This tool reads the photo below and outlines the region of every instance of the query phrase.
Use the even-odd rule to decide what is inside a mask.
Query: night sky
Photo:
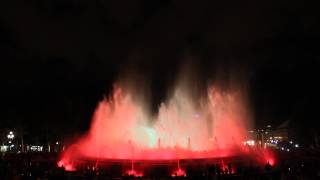
[[[319,52],[320,14],[316,5],[309,2],[276,0],[260,1],[251,0],[234,2],[205,0],[201,1],[180,0],[27,0],[12,0],[0,2],[0,105],[0,128],[22,128],[27,134],[50,134],[54,136],[67,135],[84,132],[88,129],[93,111],[98,101],[111,91],[114,81],[123,75],[129,76],[131,71],[149,81],[152,106],[154,110],[166,97],[167,90],[171,88],[181,67],[186,61],[198,71],[199,81],[204,82],[214,79],[221,81],[240,74],[245,78],[256,126],[261,127],[268,124],[278,125],[287,120],[294,135],[308,142],[319,131],[319,78],[320,56]]]

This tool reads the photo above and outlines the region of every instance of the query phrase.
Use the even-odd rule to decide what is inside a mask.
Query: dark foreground
[[[238,159],[234,161],[226,160],[223,166],[217,162],[206,162],[201,165],[198,163],[193,163],[181,162],[181,169],[184,169],[186,176],[180,177],[173,177],[173,171],[177,169],[174,163],[166,164],[157,164],[144,168],[143,177],[138,177],[130,176],[125,172],[131,169],[131,163],[111,163],[107,164],[90,162],[82,162],[77,171],[70,172],[66,171],[62,168],[57,167],[57,154],[7,154],[2,157],[0,161],[0,179],[75,179],[130,179],[134,178],[139,179],[251,179],[286,179],[290,180],[301,179],[320,179],[320,165],[319,150],[306,151],[308,150],[289,154],[278,152],[279,157],[277,164],[273,166],[266,165],[259,165],[252,163],[241,163]],[[135,163],[135,169],[139,170],[139,164]]]

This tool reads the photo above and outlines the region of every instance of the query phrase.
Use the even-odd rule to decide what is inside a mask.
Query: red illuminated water
[[[233,156],[245,152],[242,147],[242,143],[246,138],[246,130],[250,121],[240,92],[232,91],[223,91],[213,88],[208,88],[208,94],[199,102],[194,103],[187,94],[180,90],[176,90],[172,98],[160,105],[157,116],[149,116],[142,104],[134,100],[129,92],[124,93],[120,88],[115,88],[113,95],[109,98],[101,101],[98,105],[94,114],[89,132],[64,151],[59,162],[60,166],[68,167],[72,170],[72,162],[82,158],[117,159],[135,159],[152,160],[181,159],[222,157]],[[128,173],[134,173],[133,169]],[[177,172],[177,174],[181,173],[182,171]]]

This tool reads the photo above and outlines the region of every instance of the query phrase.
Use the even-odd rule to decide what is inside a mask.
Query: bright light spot
[[[128,171],[127,170],[125,174],[126,176],[137,177],[143,177],[143,173],[140,173],[134,170],[129,170]]]
[[[7,137],[9,139],[13,139],[15,136],[12,134],[8,134]]]
[[[255,141],[253,140],[249,140],[245,142],[246,145],[253,146],[255,145]]]
[[[32,146],[31,145],[30,150],[36,152],[41,152],[43,150],[43,146]]]
[[[295,144],[295,147],[298,148],[300,146],[297,144]]]
[[[154,129],[147,127],[141,127],[143,126],[139,127],[137,131],[136,132],[135,136],[137,137],[136,141],[140,142],[142,144],[146,142],[148,142],[147,144],[149,148],[151,148],[156,147],[157,143],[158,137]]]
[[[291,141],[288,143],[293,144],[293,141]]]
[[[69,165],[69,164],[65,166],[65,170],[68,171],[74,171],[77,170],[73,167],[71,166],[73,165]]]
[[[281,150],[284,150],[284,147],[281,147]]]
[[[60,143],[57,141],[56,144],[57,145]]]
[[[272,166],[274,166],[275,163],[274,159],[270,159],[272,158],[268,159],[268,163]]]
[[[64,164],[62,160],[60,161],[58,161],[57,164],[58,167],[62,167]]]
[[[290,150],[291,149],[287,149],[288,153]]]
[[[8,133],[11,135],[13,135],[13,132],[11,131]]]
[[[9,141],[9,144],[13,143],[11,142],[13,141]]]
[[[178,169],[172,173],[172,177],[186,177],[186,172],[180,168]]]

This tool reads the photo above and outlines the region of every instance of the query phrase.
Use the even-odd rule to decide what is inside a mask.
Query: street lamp
[[[11,140],[15,137],[12,131],[11,130],[7,136],[9,140]]]
[[[11,148],[15,146],[11,145],[12,141],[13,140],[15,136],[11,130],[8,135],[7,136],[7,137],[9,141],[10,146],[9,147],[10,152],[11,150]]]

